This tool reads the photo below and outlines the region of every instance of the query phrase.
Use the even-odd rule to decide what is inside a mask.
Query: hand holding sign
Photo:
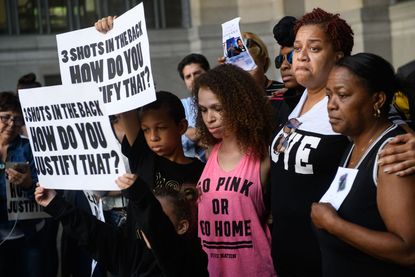
[[[107,16],[97,21],[94,25],[97,31],[98,31],[105,34],[112,29],[113,25],[113,20],[115,20],[117,16]]]
[[[137,108],[155,100],[155,90],[151,72],[150,53],[143,4],[141,3],[118,18],[109,16],[102,19],[95,23],[96,27],[92,27],[71,32],[57,35],[57,44],[62,81],[63,85],[90,82],[95,82],[98,88],[95,93],[99,94],[108,114],[116,114]]]
[[[43,207],[45,207],[53,200],[56,195],[57,194],[55,190],[51,189],[46,189],[39,185],[36,189],[35,192],[35,199],[38,204]]]
[[[129,173],[125,173],[125,174],[117,178],[116,183],[120,189],[127,189],[132,186],[137,179],[138,177],[137,175]]]
[[[112,131],[108,115],[102,110],[98,95],[90,92],[97,88],[93,83],[77,85],[46,87],[22,90],[18,91],[33,153],[39,180],[46,188],[92,190],[119,190],[114,181],[117,176],[125,172],[125,168],[121,160],[121,153],[116,139]]]

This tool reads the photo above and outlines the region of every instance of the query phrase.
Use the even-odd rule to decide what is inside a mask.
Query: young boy
[[[179,98],[170,92],[162,91],[156,93],[157,100],[139,109],[124,113],[119,116],[119,120],[123,127],[125,132],[125,136],[122,142],[122,150],[129,160],[131,170],[139,175],[142,180],[148,184],[153,184],[152,189],[162,186],[167,186],[179,190],[182,184],[186,181],[193,183],[197,183],[205,165],[196,158],[189,158],[184,155],[181,140],[181,136],[187,129],[187,122],[183,106]]]
[[[168,187],[160,187],[154,194],[144,182],[136,175],[127,173],[117,179],[117,183],[133,208],[127,216],[137,224],[137,233],[141,239],[136,239],[124,234],[122,229],[116,229],[112,226],[102,222],[66,201],[54,191],[38,187],[35,193],[35,198],[39,205],[45,207],[45,211],[61,222],[65,231],[77,240],[79,245],[86,247],[93,258],[114,274],[121,276],[208,276],[207,267],[207,255],[202,249],[196,231],[197,227],[194,210],[196,206],[193,199],[188,199],[182,193]]]
[[[148,201],[154,205],[153,196],[150,191],[169,190],[181,191],[183,184],[196,184],[203,170],[204,164],[195,158],[188,158],[184,156],[181,142],[181,135],[186,131],[187,127],[183,105],[178,97],[169,92],[159,91],[156,95],[157,100],[137,110],[130,111],[119,115],[119,121],[125,133],[122,143],[123,152],[129,159],[131,170],[140,176],[138,188],[131,191],[127,196],[133,200],[137,198],[142,202],[129,201],[127,209],[127,221],[119,230],[90,218],[58,198],[57,203],[47,207],[48,212],[62,220],[66,232],[74,234],[79,244],[87,248],[97,261],[112,272],[117,272],[130,276],[135,274],[139,275],[151,272],[160,275],[164,266],[176,268],[177,264],[170,263],[186,253],[186,243],[181,245],[182,239],[174,240],[175,234],[170,234],[165,224],[170,224],[156,221],[159,217],[145,217],[152,224],[156,223],[159,228],[152,228],[150,234],[155,232],[160,236],[169,236],[179,249],[168,250],[164,249],[160,252],[152,250],[153,254],[149,253],[143,234],[143,217],[138,215],[148,211],[143,208]],[[46,205],[55,197],[49,197],[49,191],[41,191],[39,201],[47,201],[42,205]],[[196,258],[203,266],[203,252],[200,247],[200,253]],[[115,259],[113,253],[119,253],[124,259]],[[182,228],[177,229],[179,235],[186,233]],[[131,264],[124,262],[133,256]],[[193,242],[190,245],[197,250]],[[190,266],[189,271],[194,272]],[[193,241],[197,239],[195,234]],[[182,276],[186,276],[183,270]]]

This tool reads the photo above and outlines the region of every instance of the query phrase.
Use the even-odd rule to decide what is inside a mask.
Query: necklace
[[[356,165],[361,159],[363,155],[368,148],[374,140],[375,136],[372,136],[368,142],[365,146],[360,148],[361,149],[357,149],[356,144],[352,151],[352,153],[351,157],[349,161],[349,167],[355,167]],[[356,150],[358,151],[355,151]]]
[[[358,148],[356,144],[355,145],[352,151],[352,153],[348,163],[348,167],[353,168],[359,163],[362,158],[362,157],[367,150],[371,145],[375,139],[387,129],[389,128],[389,125],[388,125],[381,127],[379,127],[383,125],[380,125],[375,123],[372,128],[372,130],[375,130],[374,133],[364,147]]]

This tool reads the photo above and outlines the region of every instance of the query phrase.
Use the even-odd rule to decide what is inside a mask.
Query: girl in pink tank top
[[[209,261],[208,269],[211,276],[276,276],[271,257],[270,235],[266,222],[268,214],[265,208],[263,198],[263,186],[266,182],[269,174],[268,141],[272,131],[272,112],[264,92],[258,87],[248,73],[237,67],[229,64],[219,66],[200,76],[196,81],[193,91],[198,108],[198,114],[196,123],[202,142],[209,145],[210,155],[198,184],[198,189],[200,193],[199,204],[199,234],[203,248],[208,255]]]

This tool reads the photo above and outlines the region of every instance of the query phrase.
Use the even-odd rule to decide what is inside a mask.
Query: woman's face
[[[199,109],[201,113],[204,123],[211,134],[217,139],[223,138],[224,132],[223,110],[222,105],[216,95],[208,88],[204,87],[200,87],[198,93],[198,101]]]
[[[375,102],[377,98],[375,94],[370,94],[359,78],[348,69],[343,67],[334,67],[329,75],[327,83],[326,91],[328,98],[328,108],[329,120],[334,131],[352,137],[358,135],[368,127],[373,125],[374,116],[373,115]]]
[[[1,139],[7,143],[11,142],[18,136],[22,126],[23,126],[24,121],[22,116],[19,112],[13,111],[1,111],[0,114],[0,135]]]
[[[333,48],[332,43],[322,28],[318,25],[303,25],[297,32],[294,44],[293,69],[297,82],[308,89],[317,90],[324,89],[329,74],[336,61],[336,59],[340,57],[340,52],[336,53]]]
[[[294,73],[292,65],[287,61],[287,57],[293,49],[292,47],[282,47],[280,51],[280,55],[284,57],[280,69],[281,76],[283,81],[286,88],[291,89],[297,88],[299,85],[294,75]]]

